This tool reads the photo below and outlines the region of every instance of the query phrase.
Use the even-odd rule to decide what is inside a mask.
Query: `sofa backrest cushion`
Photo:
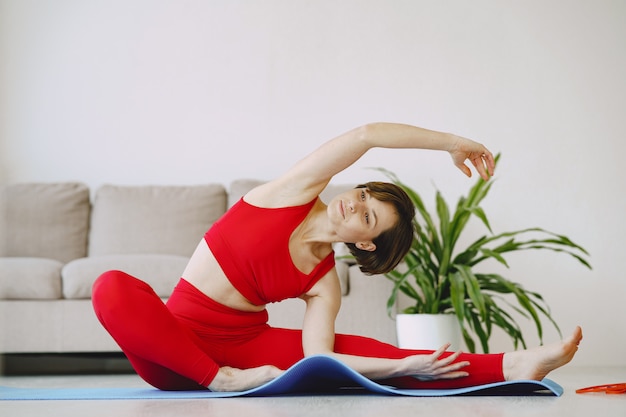
[[[267,181],[252,179],[239,179],[234,181],[230,184],[228,196],[228,207],[231,207],[241,199],[247,192],[260,185],[261,185]]]
[[[211,225],[225,212],[227,198],[225,188],[217,183],[193,186],[124,186],[104,185],[98,189],[94,199],[89,240],[89,256],[117,254],[165,254],[191,256],[195,248]]]
[[[237,179],[230,184],[228,200],[228,208],[233,205],[243,196],[249,191],[254,188],[265,183],[265,181],[253,179]],[[331,183],[320,193],[320,199],[327,204],[337,195],[355,188],[356,184],[335,184]]]
[[[80,183],[19,183],[0,186],[0,257],[27,257],[46,258],[65,262],[86,256],[90,206],[90,198],[88,186]]]

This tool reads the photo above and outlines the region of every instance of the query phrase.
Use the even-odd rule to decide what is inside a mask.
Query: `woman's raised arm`
[[[448,151],[452,157],[454,164],[470,177],[472,172],[464,162],[469,159],[481,176],[487,180],[493,173],[495,164],[493,156],[487,148],[480,144],[468,139],[455,135],[404,124],[386,123],[372,123],[351,130],[325,143],[297,163],[283,175],[270,183],[268,187],[282,190],[280,194],[288,199],[295,198],[308,201],[318,195],[335,175],[349,167],[362,157],[367,151],[373,148],[422,149]]]
[[[357,128],[343,134],[325,143],[295,165],[287,174],[292,179],[301,177],[313,185],[325,184],[335,175],[352,165],[370,149],[375,148],[422,149],[447,151],[452,156],[454,164],[467,175],[471,176],[471,170],[465,165],[465,161],[469,159],[481,176],[487,180],[495,168],[493,155],[487,148],[480,144],[468,139],[452,134],[435,131],[405,124],[385,123],[372,123]]]

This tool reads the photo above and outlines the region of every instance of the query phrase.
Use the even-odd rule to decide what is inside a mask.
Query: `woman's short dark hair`
[[[367,188],[371,196],[379,201],[391,203],[398,215],[398,219],[394,226],[383,232],[373,240],[377,248],[373,251],[360,250],[354,243],[346,243],[350,251],[355,258],[360,267],[361,271],[369,275],[386,273],[392,270],[399,264],[410,249],[413,241],[414,233],[413,221],[415,214],[415,207],[407,193],[400,187],[392,183],[380,182],[370,182],[356,186],[356,188]]]

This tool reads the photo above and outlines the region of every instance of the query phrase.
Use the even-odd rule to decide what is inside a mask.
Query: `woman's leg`
[[[246,342],[231,346],[227,350],[229,356],[225,359],[232,367],[248,368],[269,364],[286,369],[304,357],[302,346],[302,336],[300,330],[285,329],[269,327],[254,338]],[[458,361],[469,361],[470,365],[464,368],[470,376],[452,380],[422,381],[412,377],[397,378],[383,381],[388,384],[405,388],[451,388],[471,386],[503,381],[502,360],[503,354],[460,354]],[[398,359],[417,354],[430,354],[434,351],[414,350],[405,350],[370,338],[352,335],[337,334],[335,340],[335,353],[370,357]],[[452,352],[447,352],[442,356],[448,356]]]
[[[445,388],[456,388],[472,386],[504,381],[503,368],[503,354],[480,354],[462,353],[455,362],[469,361],[469,365],[461,369],[470,374],[466,377],[447,380],[421,381],[412,377],[403,377],[386,380],[385,383],[404,388],[428,389]],[[392,345],[369,338],[358,336],[338,334],[335,341],[335,351],[339,353],[370,357],[398,359],[417,354],[432,354],[433,350],[417,350],[401,349]],[[441,357],[447,357],[454,352],[445,352]]]
[[[201,389],[208,386],[220,368],[201,347],[203,343],[193,332],[181,325],[149,285],[121,271],[110,271],[101,275],[94,284],[93,289],[92,300],[97,317],[121,348],[139,375],[150,384],[160,389],[170,390]]]

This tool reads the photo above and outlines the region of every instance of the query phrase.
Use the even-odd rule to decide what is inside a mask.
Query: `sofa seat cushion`
[[[91,298],[92,285],[101,274],[110,270],[121,270],[149,284],[161,298],[169,297],[180,278],[188,262],[189,258],[177,255],[149,254],[130,254],[128,255],[108,255],[96,256],[74,260],[63,267],[62,275],[63,296],[68,299],[82,299]]]
[[[60,299],[62,296],[61,273],[63,265],[60,261],[42,258],[22,257],[6,257],[0,259],[0,299],[28,300],[33,299]]]

